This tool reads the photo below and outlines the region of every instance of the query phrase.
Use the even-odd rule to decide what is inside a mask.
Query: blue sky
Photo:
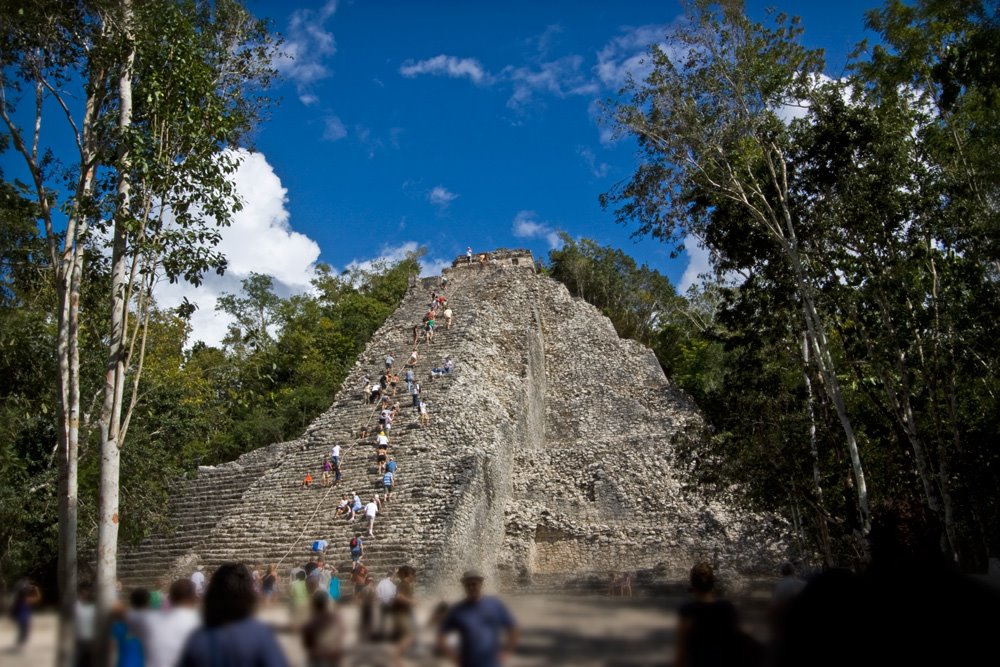
[[[225,233],[222,250],[230,257],[230,270],[224,278],[210,277],[200,289],[165,285],[158,293],[162,305],[175,305],[185,296],[198,303],[194,336],[215,343],[225,331],[225,321],[214,312],[215,298],[223,291],[234,291],[250,270],[273,274],[285,293],[306,290],[316,260],[340,269],[381,257],[394,258],[419,245],[428,247],[425,271],[433,273],[470,244],[476,251],[524,245],[545,258],[557,229],[619,247],[686,287],[707,261],[702,251],[671,260],[669,247],[653,240],[630,240],[631,229],[615,224],[611,213],[600,208],[597,196],[631,174],[636,162],[631,141],[611,142],[596,121],[595,102],[614,94],[626,73],[681,12],[680,2],[529,2],[518,0],[484,2],[375,0],[295,2],[247,0],[247,6],[284,36],[290,57],[277,63],[285,78],[276,91],[281,100],[254,135],[255,154],[248,156],[236,180],[248,206]],[[863,14],[876,0],[829,2],[748,2],[749,14],[763,19],[765,7],[803,16],[806,44],[827,50],[830,75],[841,75],[847,52],[864,37]],[[0,158],[8,176],[18,173],[10,151]]]
[[[680,281],[687,261],[669,259],[669,248],[650,240],[637,243],[597,203],[598,195],[631,173],[635,163],[631,141],[608,144],[596,123],[593,103],[614,93],[627,64],[681,12],[678,2],[437,2],[367,1],[302,4],[253,0],[248,5],[257,15],[269,17],[301,55],[286,71],[282,102],[256,136],[256,145],[287,187],[290,223],[320,244],[322,260],[339,267],[409,241],[428,246],[431,258],[449,258],[471,244],[476,249],[525,244],[543,256],[549,248],[548,230],[560,230],[619,246]],[[841,72],[847,51],[864,36],[862,13],[872,2],[797,2],[751,3],[748,11],[762,18],[766,5],[804,16],[807,42],[828,50],[832,74]],[[515,236],[517,219],[536,223],[519,228],[536,236]]]

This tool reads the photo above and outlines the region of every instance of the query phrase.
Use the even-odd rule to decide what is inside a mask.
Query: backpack
[[[357,548],[358,546],[358,539],[355,537],[350,540],[350,548],[353,550]]]

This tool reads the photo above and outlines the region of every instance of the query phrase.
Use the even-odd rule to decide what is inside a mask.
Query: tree
[[[644,82],[630,81],[624,91],[629,99],[613,106],[613,118],[620,130],[637,138],[644,161],[628,183],[601,198],[604,205],[617,204],[616,214],[622,222],[638,221],[641,231],[664,239],[701,238],[714,248],[723,235],[733,242],[742,237],[743,249],[729,253],[734,265],[749,270],[774,270],[764,262],[779,261],[786,274],[780,277],[795,292],[814,365],[841,424],[854,477],[858,509],[865,532],[870,524],[868,486],[854,427],[846,405],[830,334],[830,326],[817,304],[817,281],[810,268],[814,262],[801,242],[800,201],[791,184],[794,167],[790,154],[791,130],[775,113],[784,105],[814,98],[822,68],[821,54],[799,45],[799,21],[778,15],[773,28],[754,23],[745,16],[741,2],[730,1],[718,5],[705,1],[693,4],[686,21],[671,36],[672,50],[651,47],[652,71]],[[768,247],[766,255],[749,252],[751,245]]]
[[[62,615],[59,662],[67,665],[72,651],[72,605],[76,567],[77,458],[80,420],[79,305],[84,269],[84,247],[89,238],[109,238],[111,252],[110,317],[103,407],[99,419],[103,457],[98,581],[100,610],[106,616],[114,595],[118,513],[118,460],[137,397],[151,304],[150,293],[157,276],[197,282],[204,270],[223,270],[225,261],[211,248],[219,239],[215,226],[226,223],[239,202],[227,177],[237,166],[239,153],[224,150],[244,138],[268,100],[257,93],[270,81],[273,46],[263,23],[255,20],[235,1],[155,0],[135,7],[127,0],[80,3],[5,4],[0,112],[11,145],[22,156],[49,246],[58,301],[60,456],[62,474],[61,565]],[[51,103],[64,118],[76,142],[75,168],[60,164],[60,152],[42,148],[42,119]],[[27,99],[34,103],[34,122],[27,131],[17,124],[15,110]],[[73,104],[72,88],[83,83],[85,100],[82,111]],[[67,215],[63,231],[55,214],[62,192]]]

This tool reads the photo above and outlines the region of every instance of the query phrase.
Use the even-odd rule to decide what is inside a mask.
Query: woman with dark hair
[[[717,598],[715,591],[715,577],[712,567],[707,563],[697,563],[690,572],[690,583],[693,600],[683,605],[679,611],[680,621],[675,667],[759,667],[763,662],[763,649],[757,642],[741,630],[737,612],[732,603]]]
[[[214,667],[221,664],[227,667],[288,667],[288,661],[269,627],[253,618],[256,602],[256,597],[252,575],[244,564],[228,563],[219,567],[212,576],[204,597],[204,626],[192,634],[185,647],[179,663],[180,667]]]

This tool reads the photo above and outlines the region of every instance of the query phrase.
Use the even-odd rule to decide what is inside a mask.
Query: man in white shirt
[[[340,463],[341,451],[341,447],[339,444],[335,444],[331,450],[331,455],[332,463],[335,468],[339,467]]]
[[[365,515],[368,519],[369,525],[369,536],[374,538],[373,529],[375,518],[378,512],[378,506],[376,498],[374,498],[364,507]]]
[[[391,606],[395,598],[396,592],[396,586],[393,580],[393,573],[390,569],[385,576],[376,586],[375,593],[379,603],[380,610],[379,633],[385,637],[386,623],[391,614]]]
[[[199,565],[196,570],[191,576],[190,579],[194,586],[197,597],[200,598],[204,595],[205,583],[204,566]]]
[[[201,625],[200,616],[196,608],[198,597],[192,580],[180,579],[171,585],[168,595],[170,609],[152,612],[145,617],[149,620],[137,628],[142,645],[146,667],[174,667],[178,664],[181,653],[191,633]]]

